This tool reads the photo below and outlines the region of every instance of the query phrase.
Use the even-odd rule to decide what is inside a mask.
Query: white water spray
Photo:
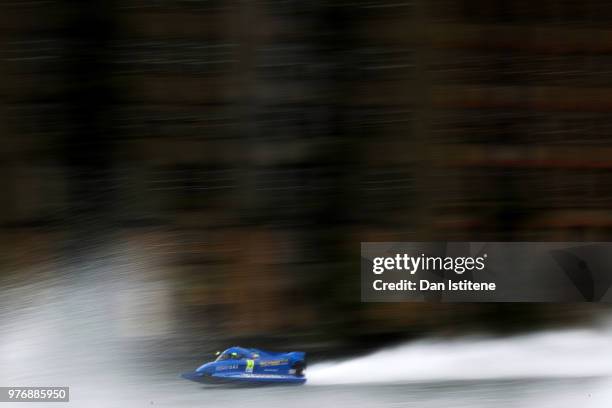
[[[572,330],[566,331],[549,332],[508,338],[467,338],[460,340],[423,340],[380,351],[361,357],[312,365],[307,371],[309,385],[427,382],[439,381],[544,378],[612,377],[612,332],[605,330]]]

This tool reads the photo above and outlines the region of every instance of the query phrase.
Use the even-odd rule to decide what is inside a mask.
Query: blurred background
[[[72,349],[105,341],[144,359],[174,367],[232,343],[273,348],[302,348],[316,357],[352,353],[425,335],[443,336],[478,331],[513,333],[554,326],[585,324],[607,317],[611,309],[600,305],[360,303],[359,248],[360,241],[465,240],[494,241],[609,241],[612,235],[612,4],[602,0],[493,1],[489,0],[336,1],[144,0],[2,0],[0,8],[0,323],[0,344],[8,355],[29,358],[22,340],[34,338],[43,345],[56,332],[57,344]]]

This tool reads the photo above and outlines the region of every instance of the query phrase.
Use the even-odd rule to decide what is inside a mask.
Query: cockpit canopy
[[[215,361],[234,360],[238,360],[244,358],[244,356],[243,355],[236,352],[224,352],[219,355]]]
[[[256,359],[260,356],[258,354],[250,351],[250,350],[237,347],[232,347],[222,352],[218,353],[217,352],[218,356],[215,361],[234,360],[238,360],[246,358],[252,359]]]

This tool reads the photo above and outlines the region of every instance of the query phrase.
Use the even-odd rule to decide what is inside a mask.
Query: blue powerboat
[[[184,373],[180,376],[186,379],[200,383],[215,384],[287,384],[300,385],[306,382],[304,372],[306,365],[304,352],[291,352],[283,353],[269,352],[261,350],[244,348],[235,346],[222,352],[218,352],[216,360],[202,365],[192,372]]]

